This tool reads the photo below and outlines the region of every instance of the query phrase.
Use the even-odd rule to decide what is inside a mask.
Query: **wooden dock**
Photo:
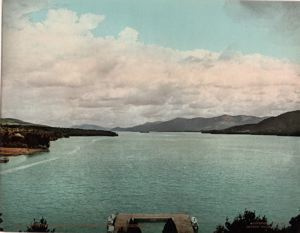
[[[114,233],[117,233],[119,229],[123,228],[126,232],[128,224],[128,223],[131,218],[134,218],[138,223],[147,222],[165,222],[169,219],[171,218],[175,224],[178,233],[193,233],[195,232],[193,228],[191,223],[190,216],[186,214],[134,214],[118,213],[116,217],[114,225]]]

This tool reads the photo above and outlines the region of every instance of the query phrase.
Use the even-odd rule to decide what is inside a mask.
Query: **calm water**
[[[200,223],[200,233],[213,232],[217,223],[224,223],[226,216],[233,217],[246,208],[266,215],[271,220],[280,224],[287,223],[289,219],[299,213],[300,205],[300,138],[291,137],[222,135],[206,135],[194,133],[121,133],[118,138],[96,137],[77,137],[59,140],[51,143],[51,152],[32,156],[22,156],[14,158],[7,164],[0,164],[1,183],[0,212],[4,213],[4,230],[24,230],[34,217],[46,216],[49,223],[59,231],[72,232],[105,232],[105,220],[108,215],[117,212],[141,212],[145,213],[176,212],[186,212],[197,217]],[[161,232],[161,225],[152,225],[148,232]]]

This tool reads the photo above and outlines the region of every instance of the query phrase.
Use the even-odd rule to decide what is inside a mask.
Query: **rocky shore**
[[[48,152],[49,150],[50,149],[34,148],[36,149],[30,148],[14,148],[4,147],[0,147],[0,155],[3,156],[10,156],[25,155],[29,155],[42,152]]]

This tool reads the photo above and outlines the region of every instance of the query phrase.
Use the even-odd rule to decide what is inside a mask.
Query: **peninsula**
[[[50,127],[52,126],[34,124],[14,119],[8,118],[2,118],[0,121],[0,156],[6,156],[26,154],[31,154],[39,152],[44,152],[49,151],[50,141],[56,140],[60,138],[64,138],[74,136],[118,136],[118,134],[114,132],[105,130],[88,130],[82,129],[72,128]]]

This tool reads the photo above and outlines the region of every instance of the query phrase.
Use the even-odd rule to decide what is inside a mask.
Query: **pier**
[[[126,233],[131,220],[134,220],[136,224],[140,223],[151,222],[155,223],[156,222],[166,222],[171,219],[174,223],[176,227],[177,233],[194,233],[198,231],[193,227],[193,225],[191,221],[191,216],[184,214],[134,214],[120,213],[115,216],[113,227],[114,225],[114,229],[113,233],[118,233],[122,229]]]

